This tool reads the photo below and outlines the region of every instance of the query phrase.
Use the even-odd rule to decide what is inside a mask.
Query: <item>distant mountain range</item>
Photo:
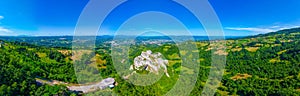
[[[18,36],[0,36],[0,40],[2,40],[14,42],[25,42],[31,44],[44,46],[55,47],[68,47],[72,46],[72,42],[74,38],[73,36],[33,36],[25,35],[22,35]],[[244,38],[252,38],[265,36],[269,36],[277,34],[285,34],[295,32],[300,32],[300,28],[291,28],[293,29],[288,29],[282,30],[275,32],[271,32],[266,34],[262,34],[251,36],[224,36],[226,37],[218,36],[193,36],[193,39],[196,41],[203,41],[223,39],[230,40],[234,40]],[[117,36],[122,38],[118,38],[120,39],[124,39],[124,40],[128,39],[132,39],[135,38],[136,42],[148,41],[163,40],[170,42],[171,40],[171,42],[175,41],[170,38],[170,37],[174,38],[172,39],[176,38],[176,41],[187,41],[189,36],[144,36],[140,36],[136,37],[132,36],[127,36],[123,35],[125,36]],[[104,42],[108,42],[113,40],[114,38],[114,36],[108,35],[104,35],[102,36],[96,36],[96,43],[99,44],[103,44]],[[85,38],[88,40],[93,40],[94,36],[79,36]]]

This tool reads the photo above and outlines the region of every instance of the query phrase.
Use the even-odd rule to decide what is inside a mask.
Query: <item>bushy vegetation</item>
[[[2,45],[0,49],[0,89],[0,96],[11,95],[13,96],[18,95],[53,95],[57,94],[64,95],[68,95],[72,94],[70,93],[65,86],[57,86],[41,85],[36,82],[35,78],[46,78],[55,80],[59,80],[67,82],[76,82],[76,78],[73,71],[72,64],[65,62],[62,55],[54,49],[35,46],[29,44],[16,42],[7,42],[1,41]]]

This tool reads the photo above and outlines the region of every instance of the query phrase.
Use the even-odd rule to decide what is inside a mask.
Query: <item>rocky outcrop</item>
[[[146,70],[150,72],[158,74],[158,72],[160,69],[164,69],[164,71],[167,77],[169,77],[169,75],[167,71],[168,60],[164,60],[162,54],[160,53],[153,53],[151,52],[153,51],[149,50],[145,52],[140,53],[142,54],[141,55],[134,58],[134,63],[135,64],[131,65],[130,70]]]

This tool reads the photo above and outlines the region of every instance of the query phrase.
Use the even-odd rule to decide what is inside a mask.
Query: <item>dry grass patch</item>
[[[214,54],[221,55],[228,55],[228,52],[226,52],[223,50],[217,50],[219,51],[215,51]]]
[[[181,66],[181,69],[184,73],[189,74],[193,74],[195,72],[193,70],[183,66]]]
[[[169,58],[176,59],[180,59],[180,58],[179,54],[173,53],[172,55],[168,55]]]
[[[250,77],[252,77],[252,75],[246,74],[242,74],[238,73],[238,74],[230,78],[233,80],[246,79]]]
[[[287,51],[288,50],[283,50],[281,51],[276,54],[281,55],[283,53]]]
[[[80,58],[81,58],[83,54],[89,54],[93,51],[89,50],[76,50],[72,52],[73,54],[71,58],[73,60],[80,60]]]
[[[195,53],[199,53],[199,50],[194,50],[191,52]]]
[[[281,46],[281,44],[274,44],[270,46],[273,46],[271,47]]]
[[[198,47],[207,46],[209,44],[207,43],[197,42],[196,44]]]
[[[199,61],[204,61],[205,59],[204,58],[200,58]]]
[[[169,48],[163,48],[163,51],[166,51],[164,52],[168,51]]]
[[[232,46],[227,45],[226,49],[232,49]]]
[[[44,53],[37,52],[36,55],[37,53],[38,57],[43,58],[47,57],[47,55],[48,54]]]
[[[71,51],[69,50],[59,50],[57,51],[66,56],[68,55],[71,55]]]
[[[169,49],[170,48],[172,47],[170,46],[164,46],[164,47]]]
[[[224,71],[223,75],[227,75],[231,73],[232,72]]]
[[[218,93],[222,96],[228,96],[229,92],[225,91],[217,90]]]
[[[185,51],[180,51],[180,55],[186,55],[187,52]]]
[[[262,44],[256,44],[253,46],[258,47],[262,47],[264,45]]]
[[[169,60],[169,65],[172,66],[177,63],[181,63],[181,60]]]
[[[249,48],[244,48],[247,50],[251,52],[255,52],[260,48],[258,47],[247,47]]]
[[[238,52],[242,50],[242,48],[232,48],[231,51],[236,52]]]
[[[213,49],[210,47],[208,48],[204,51],[209,51]]]
[[[95,57],[91,59],[94,60],[95,63],[93,67],[98,68],[96,67],[105,68],[107,67],[103,65],[107,63],[106,62],[108,61],[104,60],[101,59],[99,54],[96,54],[96,56],[93,56]],[[96,65],[98,66],[95,66]]]
[[[272,58],[274,59],[270,59],[269,62],[272,63],[280,62],[280,59],[276,58]]]

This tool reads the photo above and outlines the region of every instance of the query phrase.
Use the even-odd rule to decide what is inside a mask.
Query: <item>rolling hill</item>
[[[226,51],[218,51],[214,53],[211,52],[213,45],[206,41],[191,42],[196,44],[199,50],[193,50],[193,52],[199,52],[200,70],[197,81],[190,95],[192,96],[201,94],[209,73],[211,66],[211,60],[210,56],[214,54],[226,56],[226,68],[225,73],[218,89],[215,95],[300,95],[300,28],[293,28],[270,33],[230,40],[220,41],[215,44],[226,44]],[[77,83],[77,80],[73,66],[73,59],[71,58],[70,49],[58,48],[43,46],[32,45],[24,42],[11,42],[0,40],[1,45],[0,50],[0,95],[79,95],[72,92],[68,91],[65,85],[57,85],[53,86],[47,85],[40,85],[36,83],[35,79],[40,78],[53,80],[57,80],[70,83]],[[113,65],[109,47],[104,47],[100,45],[96,46],[96,55],[86,55],[80,60],[101,73],[96,73],[104,77],[110,77],[115,78],[118,85],[114,88],[105,92],[113,92],[120,95],[162,95],[168,92],[174,85],[180,76],[180,69],[187,73],[192,73],[189,68],[181,67],[180,55],[191,53],[181,52],[176,44],[163,44],[159,46],[158,45],[130,45],[129,55],[130,62],[143,51],[150,50],[154,52],[159,52],[169,60],[168,72],[170,77],[164,76],[157,82],[149,86],[139,86],[129,83],[118,74]],[[89,95],[99,95],[102,91],[86,94]],[[83,71],[87,74],[88,70]],[[35,40],[36,43],[42,43]],[[30,39],[28,36],[26,39]]]

